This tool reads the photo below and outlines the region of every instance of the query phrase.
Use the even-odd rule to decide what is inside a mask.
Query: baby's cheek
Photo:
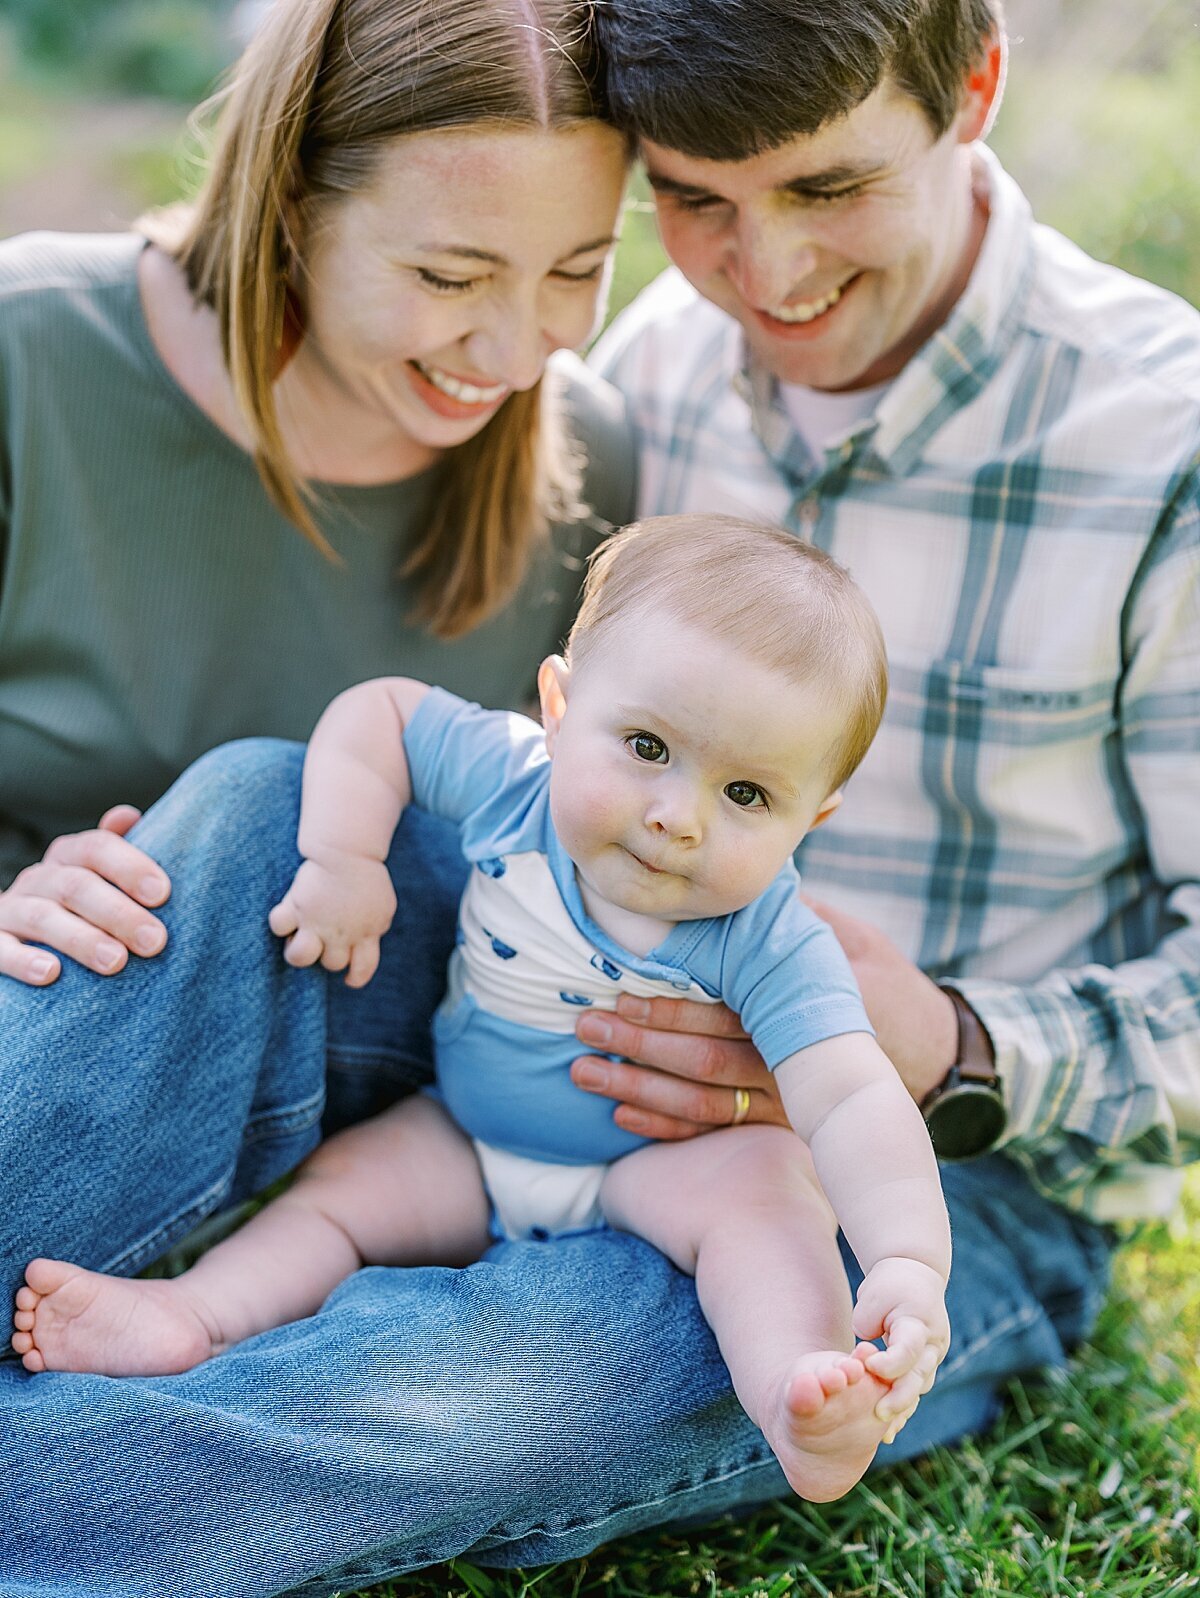
[[[559,794],[557,803],[553,806],[553,817],[557,833],[565,849],[572,854],[611,840],[614,808],[603,791],[580,783]]]
[[[723,853],[719,874],[722,894],[731,905],[741,908],[763,893],[782,868],[785,859],[776,848],[769,847],[765,840],[759,841],[740,837],[731,841]]]

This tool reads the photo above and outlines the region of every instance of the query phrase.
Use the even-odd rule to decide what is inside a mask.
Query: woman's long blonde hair
[[[236,400],[252,434],[255,463],[278,509],[321,548],[332,554],[311,513],[311,495],[285,452],[273,395],[287,310],[288,275],[298,256],[291,229],[317,202],[354,194],[367,185],[388,142],[420,131],[483,124],[559,128],[605,114],[603,75],[595,42],[591,0],[275,0],[220,96],[214,154],[195,204],[144,228],[180,263],[194,297],[214,309]],[[477,436],[450,452],[442,464],[437,507],[402,567],[418,584],[417,614],[439,636],[450,638],[470,630],[511,596],[552,519],[579,514],[579,468],[553,404],[543,404],[542,384],[511,396]]]

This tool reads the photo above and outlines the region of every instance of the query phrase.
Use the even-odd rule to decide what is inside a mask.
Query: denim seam
[[[378,1046],[348,1045],[339,1044],[327,1050],[327,1068],[342,1071],[372,1070],[383,1069],[391,1071],[416,1070],[426,1076],[431,1075],[433,1069],[429,1060],[401,1051],[384,1049]]]
[[[636,1500],[616,1505],[597,1520],[572,1522],[555,1532],[534,1524],[520,1533],[498,1535],[479,1540],[455,1555],[438,1548],[415,1549],[403,1565],[394,1565],[389,1560],[356,1562],[337,1567],[337,1585],[331,1586],[328,1577],[318,1577],[298,1587],[287,1589],[286,1598],[325,1598],[329,1595],[344,1592],[344,1581],[375,1583],[455,1558],[469,1558],[473,1553],[519,1541],[526,1537],[540,1535],[554,1539],[602,1527],[614,1517],[630,1509],[645,1509],[673,1503],[705,1488],[735,1480],[751,1471],[779,1467],[768,1450],[765,1455],[724,1472],[705,1476],[656,1499]]]
[[[124,1274],[160,1257],[173,1242],[177,1241],[215,1209],[223,1194],[228,1191],[232,1183],[233,1171],[231,1167],[215,1182],[156,1229],[99,1268],[107,1274]]]
[[[734,1481],[750,1472],[767,1468],[778,1471],[780,1467],[772,1452],[764,1446],[764,1452],[730,1469],[705,1475],[681,1486],[676,1486],[657,1498],[637,1499],[618,1503],[609,1508],[599,1519],[569,1521],[556,1528],[536,1523],[518,1531],[504,1529],[485,1541],[481,1540],[472,1546],[481,1549],[521,1541],[534,1535],[557,1539],[600,1528],[617,1516],[632,1510],[658,1509],[662,1506],[673,1504],[697,1492]]]
[[[325,1102],[325,1092],[323,1087],[307,1100],[282,1110],[267,1110],[247,1119],[243,1137],[244,1144],[282,1133],[289,1133],[305,1129],[319,1121]]]
[[[996,1323],[981,1337],[973,1340],[959,1352],[957,1358],[947,1358],[940,1370],[939,1375],[944,1378],[959,1370],[967,1360],[973,1360],[983,1351],[999,1340],[1015,1331],[1026,1331],[1042,1317],[1040,1309],[1027,1308],[1013,1313],[1006,1319]]]

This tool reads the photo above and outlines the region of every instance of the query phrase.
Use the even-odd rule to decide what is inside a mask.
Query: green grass
[[[1194,1179],[1180,1220],[1149,1232],[1122,1251],[1114,1291],[1092,1344],[1067,1372],[1012,1385],[1001,1421],[989,1436],[872,1477],[837,1504],[816,1507],[794,1499],[769,1506],[749,1519],[682,1534],[647,1534],[600,1548],[589,1558],[532,1571],[485,1570],[460,1560],[374,1587],[358,1598],[954,1598],[1167,1598],[1200,1593],[1200,1374],[1200,1181]]]

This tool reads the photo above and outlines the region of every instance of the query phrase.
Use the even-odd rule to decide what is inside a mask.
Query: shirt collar
[[[898,475],[908,469],[937,430],[981,391],[1003,359],[1016,335],[1032,279],[1032,218],[1027,200],[986,145],[974,149],[976,192],[981,188],[990,214],[981,249],[963,294],[948,318],[914,356],[885,393],[874,415],[862,419],[848,432],[849,441],[871,435],[871,453],[876,462]],[[754,430],[776,466],[792,481],[810,476],[816,463],[794,428],[779,395],[777,379],[751,362],[744,338],[739,333],[740,363],[733,385],[750,406]]]

